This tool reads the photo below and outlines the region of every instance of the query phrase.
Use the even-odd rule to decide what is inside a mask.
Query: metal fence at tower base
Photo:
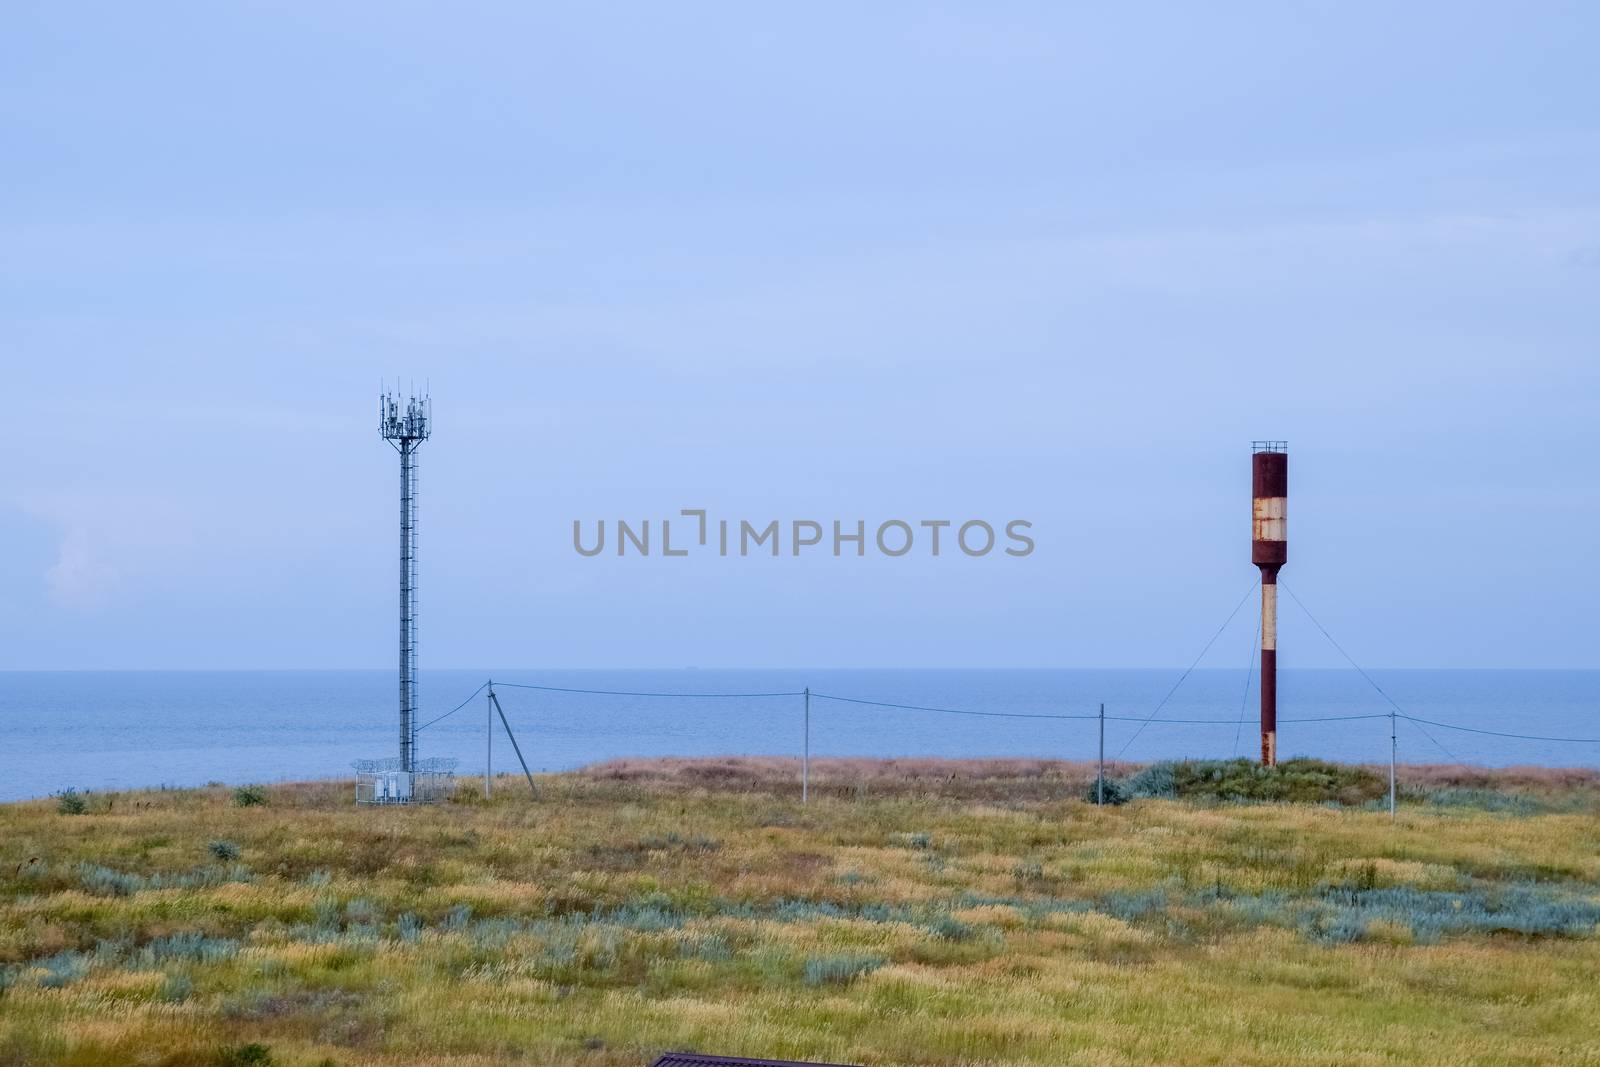
[[[445,799],[455,791],[454,773],[459,761],[453,758],[437,757],[413,761],[412,770],[405,769],[400,758],[388,758],[355,760],[352,764],[357,773],[355,795],[358,804],[417,804],[434,803]]]

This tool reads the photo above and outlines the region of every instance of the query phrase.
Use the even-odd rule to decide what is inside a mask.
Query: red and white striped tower
[[[1253,519],[1252,524],[1252,561],[1261,572],[1261,652],[1260,675],[1261,761],[1263,766],[1275,765],[1277,758],[1277,689],[1276,666],[1277,636],[1277,574],[1287,558],[1286,539],[1287,456],[1285,441],[1255,441],[1252,446]]]

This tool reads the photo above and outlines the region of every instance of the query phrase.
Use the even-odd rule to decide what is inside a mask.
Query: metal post
[[[399,664],[400,682],[400,749],[401,771],[412,771],[414,760],[414,743],[413,728],[416,704],[415,603],[416,549],[416,464],[415,443],[406,437],[400,441],[401,479],[400,522],[401,526],[400,571]]]
[[[1097,787],[1097,805],[1104,806],[1104,782],[1105,776],[1104,753],[1104,706],[1103,701],[1099,706],[1099,749]]]
[[[528,767],[523,757],[518,744],[506,718],[497,697],[491,689],[489,694],[489,698],[498,714],[503,726],[507,733],[530,786],[530,792],[536,795],[537,789]]]
[[[488,696],[486,696],[486,756],[484,782],[484,798],[489,801],[492,797],[492,751],[493,723],[492,680],[488,686]]]
[[[808,686],[804,690],[804,734],[802,766],[802,803],[807,805],[809,792],[809,727],[810,717],[809,713],[810,701],[810,692]]]
[[[1393,821],[1396,814],[1396,770],[1397,752],[1396,719],[1395,713],[1392,709],[1390,713],[1391,727],[1391,755],[1389,771],[1389,812]]]

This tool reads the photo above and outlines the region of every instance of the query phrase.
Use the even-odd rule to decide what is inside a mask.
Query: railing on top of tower
[[[1287,441],[1279,440],[1258,440],[1252,442],[1252,454],[1267,453],[1285,453],[1287,449]]]

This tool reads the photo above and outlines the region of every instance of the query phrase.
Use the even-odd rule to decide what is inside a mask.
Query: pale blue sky
[[[7,406],[0,494],[0,668],[391,666],[394,656],[396,463],[373,426],[379,377],[431,378],[438,429],[422,460],[422,658],[425,666],[1185,665],[1248,585],[1248,442],[1259,436],[1291,440],[1291,561],[1283,576],[1363,662],[1386,666],[1598,666],[1600,365],[1600,10],[1588,4],[887,4],[569,5],[378,3],[9,4],[0,46],[0,338]],[[569,548],[571,519],[658,517],[697,505],[734,518],[1030,518],[1039,548],[1029,559],[582,560]],[[1283,624],[1285,666],[1338,662],[1290,605]],[[1242,631],[1216,664],[1242,667],[1250,634]]]

